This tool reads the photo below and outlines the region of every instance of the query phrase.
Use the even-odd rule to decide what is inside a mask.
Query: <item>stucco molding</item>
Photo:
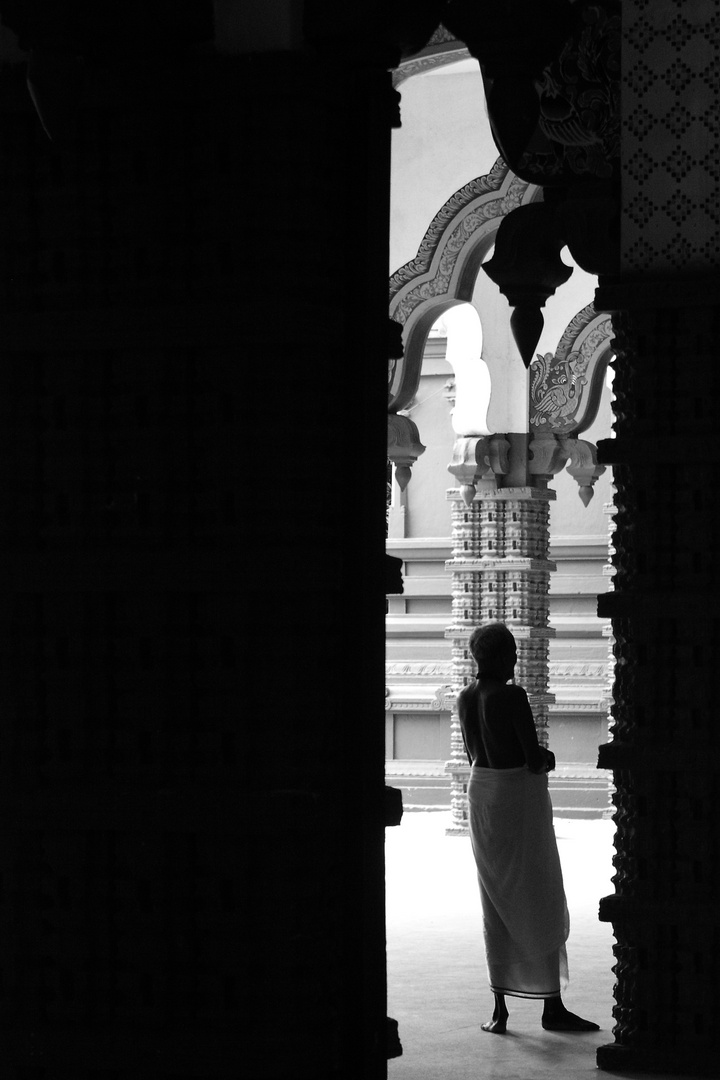
[[[392,712],[451,712],[455,697],[452,687],[448,682],[438,686],[428,688],[420,686],[386,686],[385,711]]]
[[[451,36],[434,46],[432,51],[427,50],[422,54],[403,61],[393,73],[392,82],[395,89],[410,78],[471,58],[469,50]]]
[[[453,668],[452,661],[427,663],[419,662],[415,663],[409,662],[394,662],[386,664],[386,676],[391,677],[436,677],[447,678],[451,676]]]
[[[605,680],[607,676],[607,663],[603,662],[558,662],[550,663],[549,668],[550,678],[599,678]]]
[[[452,238],[458,239],[458,218],[461,214],[463,222],[470,211],[477,209],[476,202],[493,203],[499,198],[498,194],[511,176],[509,168],[502,158],[498,158],[489,173],[474,179],[453,193],[432,220],[419,246],[416,256],[390,276],[391,316],[400,322],[404,322],[402,315],[407,309],[406,305],[400,306],[401,289],[408,283],[417,283],[420,278],[428,275],[441,240],[450,226]],[[459,249],[456,242],[451,249],[450,257],[457,256]],[[477,221],[474,217],[470,223],[470,230]],[[491,200],[486,199],[487,195],[494,196]]]

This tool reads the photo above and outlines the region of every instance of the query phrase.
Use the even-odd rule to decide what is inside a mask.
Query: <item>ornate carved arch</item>
[[[416,257],[396,271],[390,278],[390,316],[404,328],[404,359],[391,361],[389,375],[389,410],[395,412],[407,406],[417,390],[425,342],[431,326],[442,313],[458,302],[471,300],[475,281],[482,261],[492,244],[502,219],[518,206],[534,201],[539,195],[539,189],[514,175],[500,157],[489,173],[472,181],[457,191],[444,205],[432,221],[420,245]]]
[[[435,31],[424,48],[414,55],[403,60],[394,71],[392,78],[394,88],[411,77],[471,58],[471,54],[463,42],[459,41],[454,35],[441,24]]]
[[[613,333],[610,317],[606,313],[598,314],[590,303],[572,319],[563,333],[555,353],[539,354],[531,366],[530,407],[530,426],[534,434],[578,435],[592,425],[597,414],[604,375],[613,353],[611,344]]]

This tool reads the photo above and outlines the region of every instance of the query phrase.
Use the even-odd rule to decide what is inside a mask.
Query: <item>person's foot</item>
[[[493,1019],[481,1025],[481,1029],[484,1031],[497,1034],[505,1034],[507,1029],[507,1017],[501,1017],[496,1019]]]
[[[587,1032],[600,1030],[599,1025],[593,1022],[584,1019],[566,1009],[563,1004],[558,1007],[544,1011],[542,1018],[542,1027],[547,1030],[571,1032]]]
[[[500,1010],[496,1007],[493,1013],[491,1020],[482,1024],[480,1028],[484,1031],[496,1034],[505,1034],[507,1029],[507,1020],[510,1013]]]

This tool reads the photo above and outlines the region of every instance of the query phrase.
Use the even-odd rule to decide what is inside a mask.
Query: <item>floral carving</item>
[[[469,210],[465,207],[459,221],[447,236],[447,229],[443,230],[442,236],[437,238],[432,225],[423,241],[417,257],[391,277],[391,296],[394,287],[430,273],[430,264],[438,250],[440,239],[445,238],[440,253],[436,271],[430,279],[424,281],[405,294],[392,307],[392,317],[403,325],[416,306],[427,299],[449,294],[449,287],[458,259],[466,244],[483,225],[506,216],[521,203],[529,184],[513,176],[504,193],[499,192],[495,199],[483,198],[478,206]],[[431,231],[436,241],[434,247],[430,251]],[[460,191],[471,191],[475,182]],[[507,175],[507,167],[502,162],[504,171],[503,180]],[[483,196],[489,194],[487,189],[482,192]]]
[[[530,185],[512,174],[500,157],[487,175],[475,179],[458,190],[444,205],[432,221],[413,259],[390,276],[390,317],[404,327],[418,316],[427,302],[468,298],[460,295],[459,282],[468,257],[483,239],[490,243],[500,221],[513,210],[531,198],[534,192]],[[389,367],[389,384],[391,408],[403,408],[410,392],[410,385],[419,375],[421,356],[407,349],[405,360],[391,360]]]
[[[502,158],[498,158],[489,173],[473,180],[456,191],[440,210],[433,219],[422,240],[415,258],[396,271],[390,278],[390,301],[396,296],[403,284],[407,283],[428,272],[438,244],[448,225],[475,199],[491,193],[499,191],[509,172],[508,167]]]
[[[416,75],[469,58],[470,54],[468,50],[449,35],[446,39],[436,41],[432,38],[430,44],[442,50],[403,61],[395,70],[392,77],[393,86],[397,87],[403,82]]]

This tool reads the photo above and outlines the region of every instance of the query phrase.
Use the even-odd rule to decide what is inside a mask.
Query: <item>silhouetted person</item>
[[[503,1035],[508,1023],[505,995],[544,1000],[542,1026],[552,1030],[583,1032],[599,1030],[598,1026],[567,1011],[560,995],[568,983],[566,947],[569,925],[561,868],[553,825],[547,773],[555,767],[554,754],[539,745],[527,693],[519,686],[509,684],[518,658],[514,636],[503,623],[491,623],[474,630],[468,645],[478,666],[476,680],[461,691],[458,700],[459,715],[467,756],[472,767],[468,789],[470,835],[478,873],[489,980],[496,1001],[492,1019],[482,1025],[483,1030]]]

